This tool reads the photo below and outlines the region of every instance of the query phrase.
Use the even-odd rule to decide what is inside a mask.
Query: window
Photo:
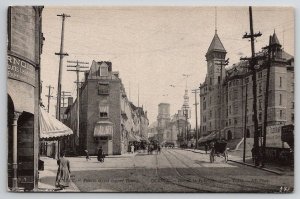
[[[282,119],[283,115],[283,111],[281,109],[280,111],[280,119]]]
[[[259,121],[262,121],[262,113],[259,113]]]
[[[262,110],[262,101],[263,100],[259,99],[259,110]]]
[[[259,86],[259,94],[263,93],[262,92],[262,84],[260,82],[258,88]]]
[[[234,124],[238,124],[238,122],[236,118],[234,120]]]
[[[212,111],[210,109],[210,119],[212,116]]]
[[[206,101],[204,101],[203,104],[203,110],[206,110]]]
[[[282,85],[282,77],[280,77],[280,84],[279,86],[281,89]]]
[[[229,114],[231,114],[231,106],[229,106]]]
[[[294,122],[294,113],[292,113],[291,116],[291,121]]]
[[[262,78],[262,72],[259,72],[258,74],[258,78]]]
[[[99,83],[98,86],[98,93],[99,95],[104,94],[109,94],[109,84],[105,83]]]
[[[108,76],[108,67],[106,66],[100,66],[100,76]]]
[[[109,108],[108,105],[100,105],[99,108],[100,118],[107,118],[108,116],[108,112]]]
[[[212,85],[212,78],[210,78],[210,85]]]
[[[282,94],[280,94],[279,97],[279,105],[282,105]]]
[[[218,76],[218,84],[220,84],[220,76]]]
[[[231,125],[231,119],[229,119],[229,125]]]

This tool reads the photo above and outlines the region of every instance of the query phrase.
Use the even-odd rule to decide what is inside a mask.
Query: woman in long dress
[[[63,152],[62,151],[61,156],[57,161],[58,167],[56,179],[56,187],[58,187],[62,189],[69,186],[70,180],[70,172],[71,174],[70,167],[70,162],[65,157],[65,153]]]

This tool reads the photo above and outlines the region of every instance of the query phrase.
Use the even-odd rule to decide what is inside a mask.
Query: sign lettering
[[[8,55],[8,78],[15,79],[29,84],[33,86],[35,86],[35,67],[31,64],[14,56],[10,55]]]

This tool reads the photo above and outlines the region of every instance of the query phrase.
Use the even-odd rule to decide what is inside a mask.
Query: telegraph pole
[[[72,70],[68,70],[66,71],[71,71],[76,72],[77,78],[76,85],[77,83],[77,104],[76,102],[77,108],[77,120],[76,125],[77,123],[76,130],[76,135],[79,140],[79,120],[80,122],[79,118],[80,112],[79,110],[80,106],[79,87],[79,73],[81,72],[85,72],[85,70],[80,70],[84,68],[90,68],[87,66],[82,66],[78,64],[90,64],[87,62],[83,62],[76,60],[78,61],[66,61],[69,63],[74,63],[77,65],[69,65],[66,67],[71,67],[76,68]]]
[[[195,105],[194,103],[195,107],[195,113],[196,127],[196,144],[195,149],[199,148],[198,147],[198,124],[197,109],[197,105],[200,103],[197,103],[197,94],[200,93],[200,89],[196,89],[192,90],[192,93],[196,94],[195,95]]]
[[[222,117],[222,89],[223,71],[223,67],[227,66],[229,63],[229,58],[226,60],[220,60],[220,63],[215,63],[215,64],[220,66],[220,81],[218,82],[219,84],[219,103],[220,107],[219,112],[219,141],[221,138],[221,131],[222,121],[221,123]]]
[[[252,78],[253,84],[252,88],[253,96],[253,110],[254,114],[253,118],[254,124],[254,148],[255,162],[255,166],[259,166],[259,141],[258,128],[257,109],[257,94],[256,89],[257,91],[256,78],[256,71],[255,66],[257,65],[257,61],[259,57],[255,55],[255,46],[254,42],[256,37],[260,37],[262,35],[259,31],[259,33],[254,33],[253,28],[252,9],[251,5],[249,8],[250,32],[250,34],[246,33],[243,37],[245,39],[246,37],[246,39],[250,38],[251,42],[251,58],[241,58],[241,60],[248,60],[250,65],[250,69],[252,72]]]
[[[64,26],[65,18],[70,17],[70,15],[64,14],[65,13],[56,16],[62,17],[62,25],[61,38],[60,51],[59,53],[55,53],[55,55],[59,55],[60,59],[59,64],[59,72],[58,79],[57,94],[57,98],[56,117],[59,121],[60,120],[60,116],[61,100],[61,86],[62,70],[63,60],[64,56],[68,56],[68,54],[63,52],[64,33]]]
[[[247,135],[246,137],[247,133],[247,111],[248,103],[247,105],[248,95],[248,82],[245,82],[245,113],[244,117],[245,115],[244,122],[244,134],[243,149],[243,161],[245,164],[246,148],[246,141]]]
[[[48,95],[44,95],[48,98],[47,111],[49,113],[50,102],[50,98],[54,96],[51,95],[51,89],[54,89],[54,87],[53,87],[50,85],[45,87],[48,88]]]

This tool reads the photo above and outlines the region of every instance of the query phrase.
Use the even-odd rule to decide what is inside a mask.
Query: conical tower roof
[[[271,40],[271,44],[276,44],[281,46],[281,45],[275,32],[274,30],[274,32]]]
[[[211,43],[208,49],[207,54],[209,54],[211,52],[222,52],[226,53],[226,51],[217,33],[216,32]]]

